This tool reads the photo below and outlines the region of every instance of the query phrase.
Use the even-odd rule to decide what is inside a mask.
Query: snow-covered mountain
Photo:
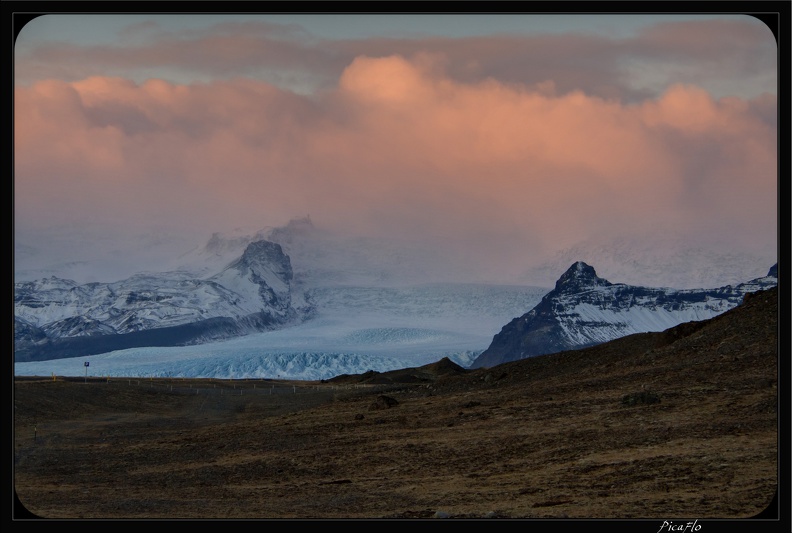
[[[139,375],[237,378],[241,377],[328,378],[343,373],[390,370],[430,363],[446,357],[467,368],[489,345],[505,323],[541,302],[553,282],[500,285],[449,280],[467,280],[464,261],[441,261],[434,250],[404,246],[413,243],[336,234],[314,226],[309,217],[294,219],[284,226],[213,234],[206,243],[165,263],[161,274],[149,271],[110,283],[68,281],[61,275],[15,283],[15,373],[82,375],[84,357],[91,353],[91,370],[103,375]],[[637,311],[628,316],[636,322]]]
[[[777,266],[773,266],[766,276],[743,283],[712,289],[686,289],[652,288],[612,283],[597,276],[594,268],[578,260],[557,281],[554,289],[543,297],[540,303],[527,313],[509,322],[494,338],[490,346],[476,358],[471,367],[489,367],[510,361],[594,345],[635,333],[664,330],[684,322],[705,320],[720,314],[740,304],[746,294],[777,285]]]
[[[386,245],[336,237],[314,227],[307,217],[278,228],[213,235],[206,244],[176,258],[168,272],[139,274],[115,283],[81,283],[54,277],[16,284],[15,368],[17,372],[69,375],[82,372],[83,358],[91,355],[91,370],[106,375],[172,375],[218,377],[285,377],[311,379],[370,370],[384,371],[449,358],[467,367],[507,319],[538,302],[547,289],[539,287],[466,283],[426,283],[417,270],[404,267],[397,252]]]
[[[147,345],[162,346],[190,344],[288,325],[296,322],[311,309],[292,305],[290,282],[293,275],[289,258],[277,243],[262,240],[249,243],[237,259],[218,273],[205,279],[192,278],[184,271],[136,275],[118,282],[81,284],[55,277],[15,284],[15,359],[20,360],[49,359]]]
[[[15,374],[48,376],[52,373],[67,376],[82,376],[85,371],[94,376],[243,378],[328,379],[343,374],[361,374],[369,370],[381,372],[432,363],[446,357],[466,368],[489,344],[493,336],[507,320],[539,302],[547,288],[480,284],[426,284],[424,285],[379,287],[338,285],[315,287],[309,290],[306,298],[316,310],[311,318],[289,327],[190,346],[128,348],[100,354],[52,360],[15,363]],[[82,365],[90,358],[90,368]]]
[[[735,251],[729,242],[706,242],[694,247],[681,236],[669,234],[661,237],[645,238],[634,236],[604,236],[595,241],[587,240],[559,250],[551,257],[524,271],[517,281],[528,285],[551,286],[558,274],[582,256],[589,264],[597,265],[597,271],[608,279],[618,279],[625,283],[638,286],[671,287],[681,289],[735,285],[752,278],[761,276],[775,259],[775,253],[768,255]]]

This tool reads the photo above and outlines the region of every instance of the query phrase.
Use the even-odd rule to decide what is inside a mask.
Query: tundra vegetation
[[[778,293],[776,288],[758,293],[730,311],[704,322],[683,324],[663,332],[636,334],[590,348],[530,358],[487,368],[463,369],[447,359],[419,368],[341,376],[320,382],[260,380],[16,377],[14,389],[14,483],[20,511],[42,518],[320,519],[615,518],[731,518],[755,517],[769,508],[778,484]]]

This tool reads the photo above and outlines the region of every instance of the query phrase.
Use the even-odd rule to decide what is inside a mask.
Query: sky
[[[16,266],[87,260],[109,252],[131,269],[155,265],[153,258],[139,251],[159,242],[170,253],[181,253],[217,232],[281,225],[308,214],[315,225],[343,234],[389,239],[472,266],[482,279],[513,282],[523,270],[571,247],[626,238],[657,247],[708,248],[752,256],[764,271],[777,260],[778,60],[775,37],[762,21],[746,15],[533,15],[529,14],[385,15],[60,14],[36,18],[19,31],[14,50],[14,230]]]

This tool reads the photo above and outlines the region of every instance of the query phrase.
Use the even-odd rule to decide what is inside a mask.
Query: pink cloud
[[[744,242],[761,240],[774,248],[776,207],[776,132],[766,118],[773,97],[747,101],[734,98],[717,100],[695,86],[674,86],[657,99],[629,105],[577,92],[558,94],[549,86],[528,87],[501,83],[491,79],[465,83],[449,78],[435,56],[427,55],[411,60],[400,56],[355,58],[341,75],[336,90],[306,98],[261,82],[244,78],[206,84],[176,85],[155,79],[139,85],[123,79],[95,77],[71,83],[46,81],[16,90],[15,216],[59,225],[77,216],[106,224],[138,224],[145,221],[192,226],[206,234],[227,227],[278,224],[295,215],[310,214],[316,223],[348,231],[388,235],[449,246],[455,255],[469,261],[495,261],[494,270],[526,265],[536,253],[549,253],[599,233],[682,231],[697,239],[735,235]]]

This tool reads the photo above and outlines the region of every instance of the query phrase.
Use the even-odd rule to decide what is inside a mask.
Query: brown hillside
[[[766,509],[776,491],[778,466],[778,291],[774,288],[747,299],[744,304],[705,323],[683,324],[666,332],[634,335],[592,348],[555,354],[469,371],[443,361],[418,369],[340,377],[324,383],[304,382],[193,380],[88,380],[16,379],[14,487],[24,509],[44,518],[573,518],[737,518],[754,516]]]

